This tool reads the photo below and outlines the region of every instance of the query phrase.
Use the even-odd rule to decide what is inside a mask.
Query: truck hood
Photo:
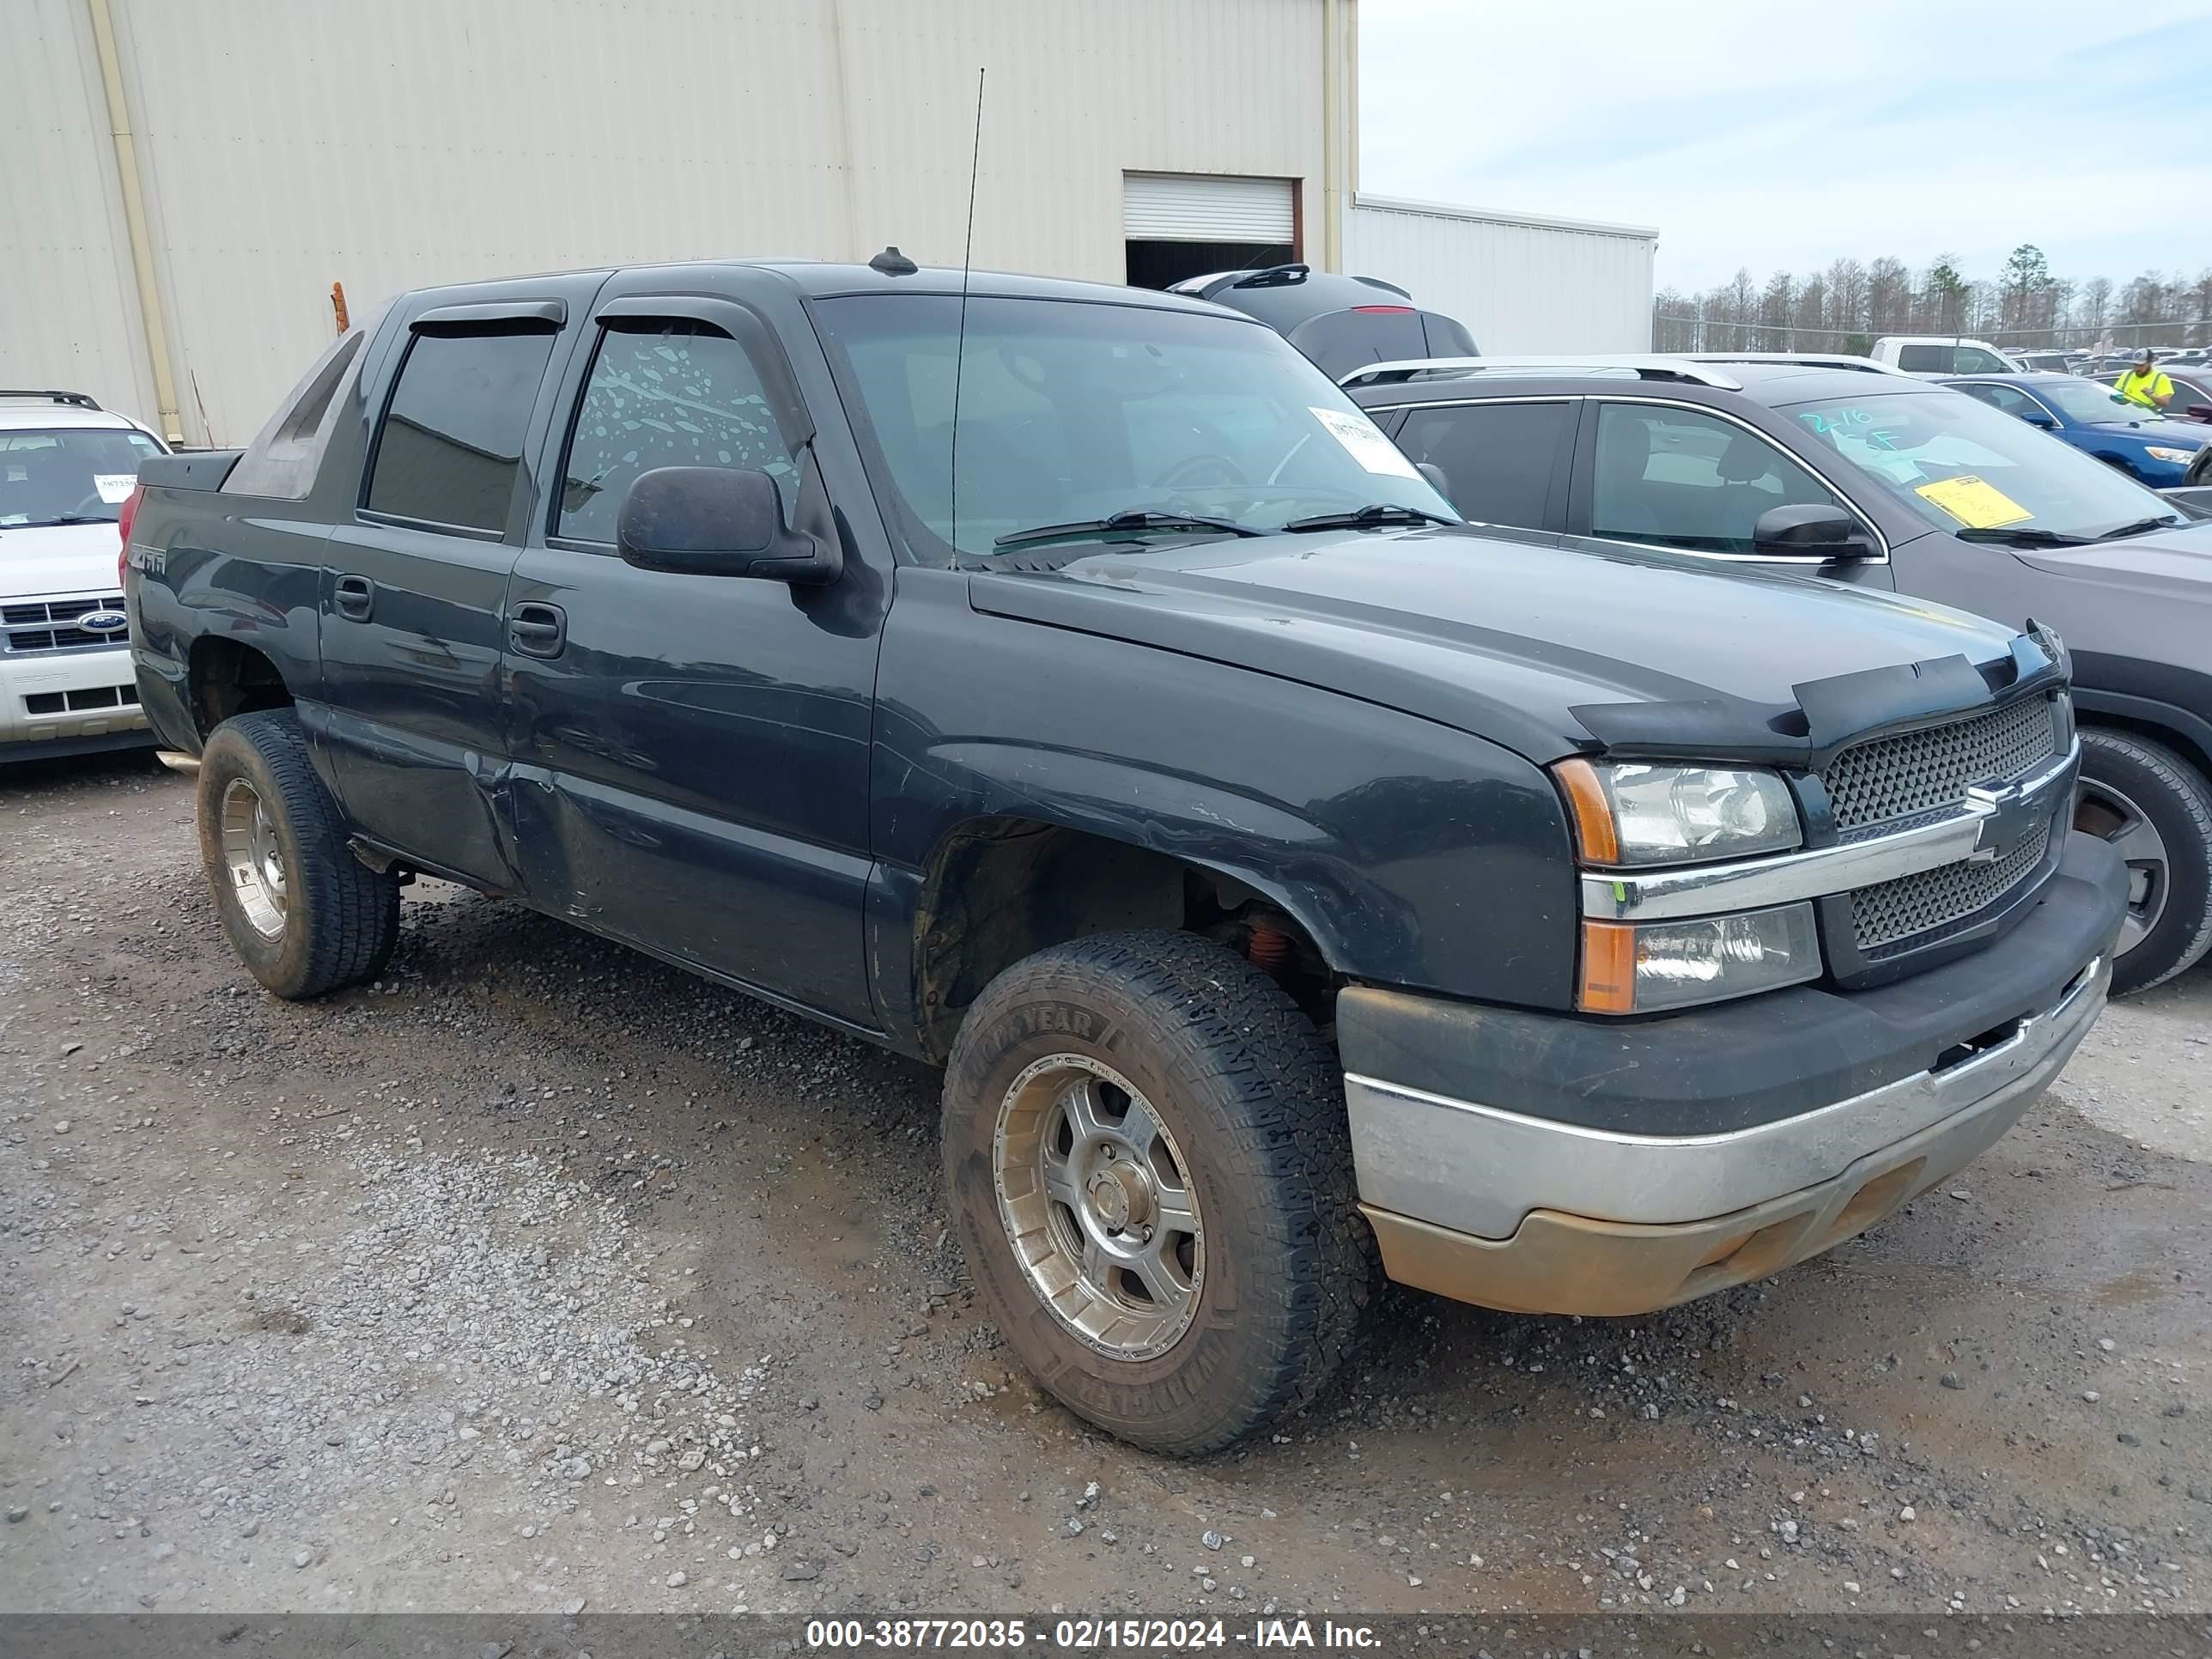
[[[2013,677],[2011,630],[1960,611],[1836,583],[1680,558],[1569,546],[1554,536],[1487,529],[1285,536],[1084,557],[1055,571],[977,572],[969,589],[976,610],[1218,659],[1399,708],[1486,737],[1540,763],[1612,745],[1625,704],[1695,704],[1674,729],[1712,733],[1715,755],[1807,749],[1808,721],[1792,715],[1820,704],[1828,725],[1863,708],[1869,722],[1905,717],[1918,696],[1927,714],[1985,698]],[[1854,676],[1884,682],[1875,696],[1801,697],[1798,689]],[[1948,658],[1953,673],[1929,672],[1924,665]],[[1660,733],[1670,721],[1626,721]],[[1813,720],[1811,744],[1826,741]]]
[[[118,532],[113,522],[82,525],[0,527],[0,599],[18,599],[117,593],[117,556],[119,550]]]

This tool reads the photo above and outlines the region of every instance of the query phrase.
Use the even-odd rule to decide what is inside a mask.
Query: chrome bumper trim
[[[2056,802],[2062,789],[2069,799],[2080,753],[2078,740],[2041,771],[1998,787],[1971,790],[1966,802],[1944,817],[1898,831],[1800,852],[1723,863],[1645,872],[1626,870],[1585,872],[1580,878],[1582,914],[1600,920],[1662,920],[1753,909],[1824,896],[1981,857],[1999,856],[1993,835],[2008,818]]]
[[[2084,967],[2051,1008],[2027,1018],[2005,1040],[1949,1067],[1923,1073],[1795,1116],[1725,1133],[1678,1137],[1630,1133],[1544,1120],[1352,1073],[1345,1079],[1359,1195],[1364,1204],[1485,1239],[1510,1238],[1531,1211],[1543,1209],[1617,1223],[1678,1224],[1724,1215],[1829,1180],[1859,1159],[1959,1115],[2010,1108],[2016,1116],[2061,1070],[2104,1005],[2110,981],[2110,962],[2100,957]]]

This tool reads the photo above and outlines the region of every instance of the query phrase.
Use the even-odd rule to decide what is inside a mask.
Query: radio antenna
[[[972,256],[972,246],[986,70],[979,65],[974,140],[971,154],[970,190],[968,204],[956,348],[955,384],[951,440],[949,504],[951,535],[956,562],[959,552],[957,538],[957,452],[960,422],[962,380],[964,365],[964,336]]]

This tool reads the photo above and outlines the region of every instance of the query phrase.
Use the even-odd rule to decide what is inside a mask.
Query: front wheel
[[[2127,863],[2130,880],[2129,907],[2115,950],[2113,990],[2116,995],[2148,988],[2186,969],[2212,948],[2212,787],[2189,761],[2160,744],[2118,730],[2082,729],[2082,769],[2076,798],[2075,828],[2111,842]]]
[[[954,1220],[980,1291],[1012,1346],[1047,1389],[1077,1413],[1139,1447],[1180,1455],[1216,1451],[1312,1397],[1352,1346],[1374,1278],[1372,1237],[1355,1208],[1341,1081],[1312,1024],[1267,975],[1220,946],[1188,933],[1133,932],[1095,936],[1031,955],[994,979],[964,1019],[945,1078],[943,1151]]]
[[[284,999],[305,999],[377,977],[388,960],[398,934],[398,881],[393,873],[373,872],[352,855],[341,811],[312,768],[305,734],[291,709],[276,709],[238,715],[219,726],[206,744],[198,774],[198,814],[203,861],[224,933],[240,961],[264,988]]]

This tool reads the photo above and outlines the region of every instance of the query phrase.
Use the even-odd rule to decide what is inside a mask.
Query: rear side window
[[[766,471],[783,480],[788,505],[796,469],[755,366],[738,343],[707,324],[678,319],[604,332],[578,410],[565,465],[556,534],[611,544],[622,502],[636,477],[644,471],[667,466],[725,466]]]
[[[411,342],[379,430],[366,506],[373,511],[445,526],[495,532],[505,527],[530,415],[556,337],[550,329],[510,329],[465,333],[417,331]]]
[[[1400,435],[1399,443],[1414,460],[1436,466],[1444,474],[1446,495],[1464,516],[1477,522],[1542,529],[1555,462],[1571,428],[1572,410],[1567,403],[1507,403],[1480,406],[1413,410]]]
[[[2008,414],[2021,417],[2041,412],[2041,406],[2014,387],[1984,383],[1961,385],[1957,389]]]
[[[1899,352],[1898,367],[1908,372],[1921,373],[1953,373],[1952,355],[1948,347],[1923,344],[1901,346]]]

